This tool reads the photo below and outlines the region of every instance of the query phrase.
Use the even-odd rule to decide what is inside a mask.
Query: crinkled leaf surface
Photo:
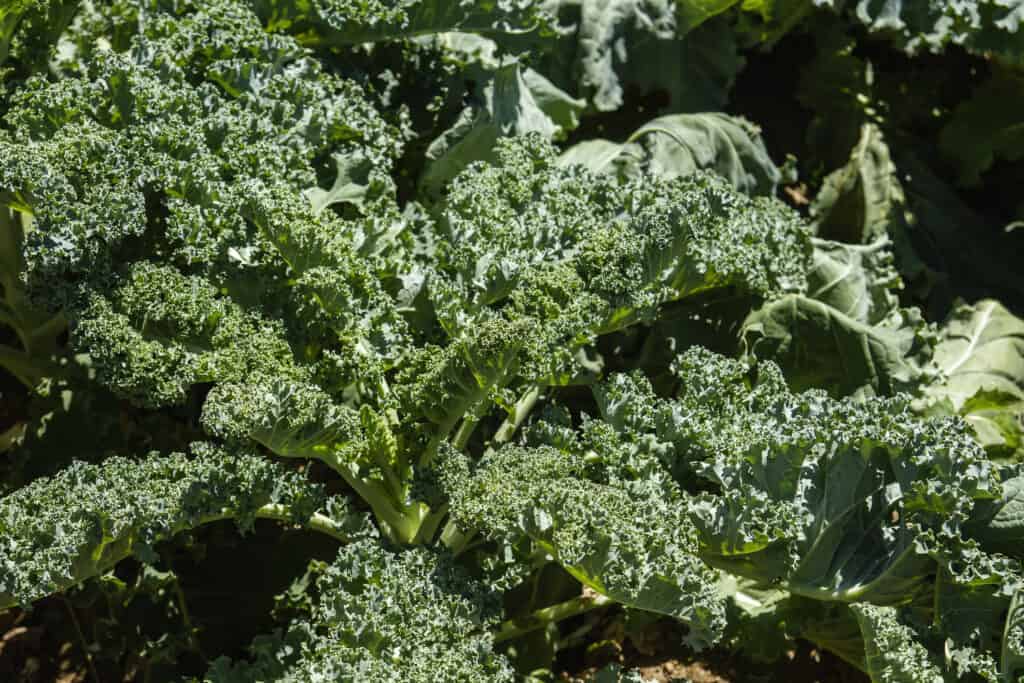
[[[111,569],[117,562],[133,554],[152,558],[154,544],[177,533],[216,519],[237,518],[243,528],[251,525],[261,506],[269,504],[281,506],[275,515],[301,524],[324,502],[321,488],[259,456],[222,451],[201,445],[194,459],[181,454],[153,455],[140,460],[112,457],[99,464],[75,463],[52,477],[39,479],[0,500],[0,606],[26,604]]]
[[[870,29],[893,36],[896,42],[911,52],[926,50],[938,51],[949,45],[960,45],[972,52],[980,54],[991,54],[1010,63],[1024,63],[1024,43],[1019,36],[1024,20],[1024,4],[1019,0],[956,0],[949,2],[932,2],[928,0],[857,0],[852,12]]]
[[[505,657],[493,651],[490,631],[500,615],[500,597],[467,573],[448,556],[421,547],[397,552],[383,547],[376,539],[364,539],[343,547],[317,583],[319,599],[314,603],[310,620],[293,623],[285,634],[258,638],[251,647],[252,660],[232,662],[224,657],[214,662],[204,680],[208,683],[242,683],[246,681],[267,680],[295,683],[310,681],[408,681],[412,683],[510,683],[516,679]]]
[[[949,680],[926,647],[919,641],[916,633],[909,627],[899,622],[897,609],[864,604],[851,607],[856,616],[865,642],[865,667],[872,681],[878,683],[943,683]]]
[[[427,165],[420,180],[421,190],[428,196],[438,196],[443,186],[472,162],[495,160],[494,148],[498,138],[536,133],[547,139],[559,138],[577,125],[577,116],[584,107],[584,102],[570,97],[532,69],[523,69],[516,63],[497,68],[489,83],[482,88],[481,102],[466,108],[459,116],[455,124],[432,142],[426,152]]]
[[[547,56],[542,71],[564,88],[589,100],[597,111],[613,111],[622,105],[628,91],[664,94],[671,111],[702,111],[720,108],[743,61],[737,52],[736,37],[726,23],[713,20],[714,16],[736,4],[736,0],[558,0],[550,4],[565,22],[564,35]]]

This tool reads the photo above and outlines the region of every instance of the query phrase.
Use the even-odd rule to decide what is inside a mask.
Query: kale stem
[[[496,432],[493,440],[495,444],[502,444],[507,442],[512,438],[519,427],[532,410],[540,396],[541,390],[539,386],[534,385],[527,390],[514,406],[512,411]]]
[[[505,621],[499,627],[494,637],[494,642],[501,642],[513,639],[535,630],[542,628],[550,623],[561,621],[615,603],[612,599],[598,593],[589,593],[571,599],[561,603],[537,610],[526,616]]]
[[[471,415],[465,418],[453,438],[452,445],[458,450],[463,450],[467,444],[472,434],[480,420]]]
[[[462,532],[453,521],[449,519],[442,531],[440,539],[443,544],[456,556],[464,552],[475,535],[475,532]]]
[[[491,402],[486,396],[475,403],[464,418],[458,430],[452,440],[452,445],[458,450],[464,450],[477,426],[482,418],[491,408]]]
[[[266,504],[255,510],[253,516],[260,519],[268,519],[292,524],[330,536],[341,542],[346,543],[351,540],[350,536],[343,531],[339,523],[320,513],[314,513],[307,521],[300,523],[295,521],[290,506],[281,504]],[[237,513],[230,511],[225,511],[221,514],[211,515],[202,518],[199,523],[203,524],[230,519],[237,517]]]
[[[416,544],[424,544],[429,542],[434,537],[441,522],[446,517],[449,508],[448,503],[443,503],[437,508],[432,510],[424,519],[413,542]]]
[[[349,485],[371,508],[378,519],[386,524],[395,533],[397,542],[410,543],[415,536],[422,517],[414,511],[411,515],[409,508],[401,509],[395,507],[394,501],[388,494],[386,486],[378,482],[366,481],[355,475],[346,464],[332,454],[319,459],[337,472]]]
[[[101,683],[101,681],[86,640],[76,613],[72,605],[65,595],[61,594],[60,599],[64,604],[69,614],[73,626],[79,640],[79,643],[91,675],[95,683]]]
[[[305,523],[301,524],[302,527],[325,534],[342,542],[350,542],[350,538],[341,528],[337,522],[319,513],[314,513]],[[256,509],[255,517],[294,523],[289,506],[279,504],[269,504]]]

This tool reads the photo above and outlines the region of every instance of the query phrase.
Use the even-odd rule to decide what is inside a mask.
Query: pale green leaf
[[[619,145],[600,139],[585,141],[565,151],[559,160],[559,165],[582,164],[594,173],[613,174],[623,178],[631,178],[643,173],[650,173],[666,179],[690,175],[699,170],[711,170],[726,178],[737,189],[748,194],[774,195],[781,174],[769,156],[758,128],[744,119],[719,113],[669,115],[655,119],[637,129],[624,144]]]

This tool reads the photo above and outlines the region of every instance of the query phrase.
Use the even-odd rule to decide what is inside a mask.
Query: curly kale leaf
[[[440,271],[470,309],[504,300],[520,282],[528,288],[530,275],[559,263],[574,269],[585,287],[606,300],[607,328],[631,313],[614,309],[650,307],[710,288],[732,286],[764,296],[802,287],[808,246],[805,227],[779,203],[745,197],[715,177],[703,174],[667,181],[648,178],[621,185],[609,179],[598,178],[578,167],[559,168],[552,148],[534,135],[501,144],[497,166],[474,165],[455,180],[441,214],[440,234],[450,245],[440,256]]]
[[[85,49],[103,37],[104,23],[91,15],[75,25],[73,35],[84,51],[61,79],[31,78],[11,96],[0,141],[6,162],[0,170],[0,201],[32,222],[24,247],[23,277],[28,293],[50,308],[63,307],[72,327],[71,348],[92,354],[100,381],[135,401],[156,407],[181,402],[194,384],[238,379],[259,369],[292,378],[311,373],[326,383],[365,394],[402,352],[405,325],[380,280],[398,276],[391,250],[402,227],[388,170],[401,144],[398,133],[385,124],[357,85],[328,73],[289,36],[268,36],[247,4],[224,0],[191,7],[182,15],[165,6],[120,6],[110,15],[130,28],[118,50]],[[358,172],[336,164],[338,158],[360,158]]]
[[[137,261],[123,283],[107,298],[96,295],[80,313],[73,331],[75,343],[91,354],[100,382],[139,404],[157,406],[182,403],[191,385],[206,382],[239,380],[258,370],[275,371],[284,377],[300,375],[300,370],[293,365],[292,351],[279,324],[263,320],[222,297],[206,279],[184,276],[169,267]]]
[[[929,368],[934,333],[916,310],[900,311],[880,325],[865,324],[813,298],[790,294],[767,304],[747,317],[742,331],[744,343],[749,353],[759,358],[775,360],[784,367],[787,378],[800,388],[823,387],[836,396],[867,394],[884,396],[912,390],[935,375]]]
[[[863,604],[852,607],[865,642],[865,668],[872,681],[880,683],[942,683],[953,679],[944,675],[941,665],[936,661],[933,653],[920,641],[917,633],[910,627],[900,622],[896,608]]]
[[[453,450],[445,453],[441,465],[443,486],[450,497],[451,518],[463,529],[482,531],[487,537],[512,541],[525,536],[585,585],[622,604],[679,618],[690,627],[689,643],[698,648],[717,641],[725,624],[724,607],[718,595],[715,575],[697,556],[697,537],[684,505],[674,504],[658,490],[625,490],[587,478],[585,460],[549,447],[527,448],[508,446],[482,459],[472,472]]]
[[[499,165],[472,165],[453,182],[436,228],[436,259],[427,286],[440,322],[453,338],[474,337],[476,329],[499,317],[533,329],[520,340],[521,375],[538,383],[565,384],[582,372],[577,352],[599,336],[655,317],[663,304],[713,291],[732,289],[758,296],[803,289],[809,244],[806,229],[794,215],[770,199],[751,199],[735,191],[721,179],[702,173],[666,181],[648,177],[621,184],[613,178],[595,176],[579,166],[559,167],[552,147],[534,135],[499,143]]]
[[[294,0],[256,0],[256,10],[265,21],[268,31],[293,34],[304,45],[319,47],[352,45],[402,39],[454,31],[491,35],[498,37],[535,32],[547,25],[550,19],[541,2],[534,0],[401,0],[397,2],[384,2],[380,0],[315,0],[311,2],[298,2]]]
[[[34,214],[34,230],[27,243],[29,272],[45,271],[54,276],[105,270],[147,248],[161,248],[171,257],[194,268],[238,269],[239,262],[259,262],[260,245],[238,210],[250,198],[254,185],[287,184],[296,195],[320,187],[321,161],[340,152],[361,155],[377,168],[366,181],[374,191],[391,185],[386,173],[400,137],[382,121],[358,85],[328,73],[289,37],[266,35],[256,15],[244,3],[220,0],[182,14],[162,6],[119,10],[135,17],[119,51],[97,49],[84,55],[63,79],[31,78],[10,97],[3,143],[6,162],[0,178],[0,197],[6,205]],[[105,38],[103,28],[84,20],[75,39],[90,45]]]
[[[776,365],[761,363],[755,383],[747,365],[695,348],[680,356],[675,369],[680,385],[675,399],[658,399],[641,377],[616,376],[596,389],[604,420],[621,435],[606,434],[592,449],[621,478],[663,482],[666,473],[694,496],[689,508],[698,531],[702,559],[731,573],[816,599],[901,604],[916,592],[925,591],[936,566],[958,567],[957,580],[966,581],[984,566],[972,542],[961,540],[969,523],[1000,495],[998,480],[991,465],[962,422],[950,419],[928,420],[913,415],[905,399],[833,400],[820,391],[791,394]]]
[[[856,17],[872,31],[890,35],[896,43],[911,53],[923,50],[940,51],[948,45],[959,45],[976,54],[991,55],[1012,64],[1024,64],[1024,44],[1019,37],[1024,21],[1024,7],[1019,0],[958,0],[951,2],[932,2],[928,0],[858,0],[852,10]]]
[[[495,147],[499,138],[524,135],[533,131],[548,140],[560,138],[577,126],[584,102],[567,95],[534,70],[521,68],[517,62],[502,64],[496,60],[480,76],[484,82],[477,97],[461,112],[453,125],[432,142],[426,151],[426,165],[419,181],[420,192],[424,199],[440,196],[446,184],[472,162],[495,161]]]
[[[685,447],[697,473],[721,487],[706,499],[700,517],[706,558],[718,566],[765,581],[782,579],[791,592],[837,600],[868,600],[880,604],[898,604],[924,585],[934,563],[974,552],[959,539],[977,504],[1000,495],[991,465],[960,421],[917,419],[904,400],[835,401],[818,392],[789,394],[778,370],[768,363],[759,366],[758,383],[747,390],[741,365],[694,350],[683,356],[676,371],[683,384],[679,396],[685,416]],[[707,387],[728,384],[733,387],[709,397]]]
[[[232,442],[246,443],[253,440],[281,457],[320,460],[337,472],[371,507],[386,533],[399,542],[410,543],[416,536],[427,510],[425,505],[409,497],[413,473],[405,453],[399,447],[388,420],[366,405],[359,410],[335,402],[331,396],[315,385],[301,382],[289,382],[279,377],[257,376],[242,382],[221,383],[211,391],[204,406],[202,424],[209,433]]]
[[[5,80],[4,67],[12,64],[23,72],[31,73],[45,69],[50,50],[78,12],[79,4],[76,0],[9,0],[0,10],[0,84]]]
[[[209,445],[197,445],[194,458],[178,453],[165,456],[154,454],[140,460],[112,457],[98,464],[75,463],[49,478],[38,479],[0,500],[0,607],[31,602],[102,573],[133,554],[144,558],[153,557],[153,545],[178,533],[218,519],[236,519],[243,530],[251,526],[256,517],[268,517],[299,524],[311,522],[325,532],[343,538],[347,536],[342,520],[315,513],[326,502],[321,488],[259,456],[223,451]]]
[[[256,680],[291,682],[322,680],[408,681],[412,683],[497,683],[514,681],[513,671],[503,656],[494,652],[490,628],[500,616],[500,598],[455,564],[450,557],[420,547],[394,553],[373,540],[363,540],[343,547],[318,581],[319,600],[314,604],[310,621],[293,623],[286,634],[257,639],[251,648],[253,657],[251,662],[232,662],[223,658],[215,662],[204,679],[208,683],[232,683]]]
[[[737,0],[602,0],[595,1],[557,0],[548,4],[558,13],[560,37],[542,58],[542,72],[551,77],[557,85],[588,99],[598,112],[613,111],[623,106],[627,89],[668,94],[666,105],[671,111],[699,112],[722,109],[734,78],[745,62],[738,52],[736,35],[727,22],[714,20],[715,16],[737,4]]]
[[[810,244],[806,228],[792,213],[773,200],[743,196],[721,179],[702,172],[668,181],[646,176],[623,184],[576,166],[559,167],[554,149],[538,135],[498,141],[498,164],[473,163],[451,183],[446,201],[436,208],[438,222],[424,227],[424,243],[432,246],[424,260],[426,294],[449,341],[446,347],[427,346],[412,354],[399,376],[403,408],[442,426],[442,435],[488,398],[510,409],[515,400],[506,390],[520,394],[535,386],[591,381],[600,364],[586,357],[585,349],[600,336],[658,317],[661,305],[717,291],[738,291],[756,297],[803,289]]]

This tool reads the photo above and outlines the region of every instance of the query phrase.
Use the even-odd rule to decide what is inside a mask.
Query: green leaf
[[[594,0],[580,3],[581,11],[578,36],[580,81],[584,92],[593,93],[592,99],[598,111],[609,111],[617,109],[623,103],[623,89],[617,72],[616,53],[612,48],[615,43],[633,44],[637,41],[624,40],[634,27],[643,27],[649,40],[670,40],[676,37],[676,25],[671,1],[657,0],[650,4],[637,0]]]
[[[726,21],[713,18],[734,4],[736,0],[560,0],[554,4],[563,22],[560,39],[543,59],[541,70],[563,88],[587,98],[598,112],[614,111],[623,105],[627,90],[667,97],[663,105],[670,111],[713,111],[721,108],[736,75],[744,63],[738,52],[735,35]]]
[[[379,0],[320,0],[316,2],[297,0],[259,0],[255,3],[257,13],[264,19],[270,31],[294,34],[302,43],[313,46],[345,46],[402,39],[454,31],[481,33],[496,36],[526,34],[537,29],[545,21],[546,15],[539,7],[540,3],[520,0],[401,0],[394,2]]]
[[[890,36],[894,42],[911,53],[927,50],[938,52],[948,45],[961,45],[969,51],[981,55],[990,54],[1011,64],[1024,64],[1024,43],[1020,38],[1020,31],[1024,22],[1024,4],[1019,0],[965,0],[958,2],[931,2],[927,0],[857,0],[855,16],[871,30]]]
[[[905,197],[897,175],[897,171],[879,128],[872,124],[866,124],[861,129],[861,136],[851,153],[847,165],[829,174],[811,205],[810,211],[819,235],[837,241],[866,244],[887,236],[896,239],[905,210]]]
[[[666,179],[690,175],[701,169],[713,171],[724,177],[739,191],[753,195],[774,195],[781,175],[768,154],[758,128],[744,119],[718,113],[669,115],[655,119],[640,127],[621,146],[599,138],[587,140],[565,150],[557,162],[563,166],[579,164],[598,174],[613,174],[621,178],[632,178],[647,173]]]
[[[369,175],[371,164],[369,160],[358,154],[334,154],[333,159],[336,171],[335,179],[331,188],[326,190],[318,187],[307,190],[306,195],[317,213],[330,206],[338,204],[348,203],[359,207],[365,202],[369,187]]]
[[[517,62],[496,69],[492,79],[482,89],[482,103],[466,107],[452,127],[431,143],[426,152],[426,166],[420,179],[420,190],[428,197],[439,196],[444,185],[461,172],[472,162],[481,161],[495,162],[495,146],[498,138],[524,135],[533,131],[548,140],[563,136],[578,125],[578,114],[584,109],[584,102],[570,97],[532,69],[522,69]]]
[[[201,278],[184,276],[172,267],[144,262],[135,263],[120,286],[105,296],[95,293],[76,321],[71,343],[91,356],[99,381],[119,394],[140,405],[163,406],[183,403],[191,385],[203,382],[237,380],[256,370],[273,371],[294,377],[302,373],[295,366],[281,325],[261,319],[220,294],[213,285]]]
[[[1024,670],[1024,589],[1018,588],[1013,597],[1006,619],[1005,628],[1002,641],[1001,663],[1001,672],[1011,680],[1018,680]]]
[[[871,244],[886,237],[891,241],[900,273],[917,296],[925,294],[934,276],[916,251],[912,240],[913,220],[898,173],[880,129],[875,124],[864,124],[860,129],[860,136],[844,166],[828,175],[810,207],[813,224],[819,236],[832,240],[854,244]],[[834,115],[821,120],[827,123],[836,120]]]
[[[773,359],[781,365],[789,382],[797,389],[822,388],[836,396],[863,394],[884,396],[912,390],[935,375],[930,366],[935,335],[916,309],[896,309],[878,325],[862,322],[825,303],[804,295],[788,295],[767,303],[747,317],[741,332],[742,343],[746,353],[761,359]]]
[[[226,452],[198,443],[194,459],[179,453],[164,456],[154,455],[138,460],[112,456],[100,464],[75,463],[50,478],[40,478],[0,500],[0,610],[16,603],[24,605],[106,571],[132,554],[152,554],[153,545],[180,532],[216,520],[236,518],[243,529],[250,527],[254,518],[264,516],[300,523],[308,522],[323,502],[322,490],[296,474],[286,472],[264,458],[251,454]]]
[[[254,681],[364,680],[427,683],[442,681],[473,683],[511,683],[515,679],[506,657],[493,651],[493,639],[489,630],[501,616],[500,597],[445,554],[422,548],[394,551],[383,547],[376,539],[363,539],[342,548],[317,581],[317,595],[310,620],[293,623],[285,634],[256,638],[251,647],[252,661],[215,660],[203,681],[207,683],[243,683]]]
[[[998,667],[996,655],[1000,649],[1005,619],[1015,588],[1020,585],[1020,579],[1015,570],[1008,566],[1003,573],[957,582],[946,571],[940,571],[937,578],[933,601],[935,626],[945,637],[945,667],[956,675],[958,680],[969,678],[972,674],[979,675],[985,680],[998,680]]]
[[[925,420],[912,413],[906,399],[832,400],[819,391],[790,393],[776,365],[761,363],[754,384],[749,366],[695,347],[679,357],[673,369],[679,383],[677,399],[658,399],[642,375],[616,375],[595,390],[604,424],[585,425],[584,443],[590,464],[609,482],[637,491],[657,484],[662,496],[673,499],[664,482],[665,473],[694,493],[686,504],[699,532],[700,558],[726,572],[816,600],[900,605],[929,590],[936,561],[960,566],[965,575],[983,568],[974,546],[962,540],[962,524],[977,506],[998,497],[998,485],[985,455],[957,419]]]
[[[739,0],[675,0],[675,10],[677,25],[677,32],[681,37],[711,18],[723,12],[739,2]],[[748,9],[744,3],[744,9]]]
[[[650,495],[643,496],[582,478],[583,462],[549,447],[530,449],[508,446],[484,458],[471,473],[450,449],[442,458],[444,488],[450,497],[453,520],[463,529],[480,531],[492,538],[515,539],[526,536],[586,586],[627,606],[668,615],[686,622],[691,627],[689,642],[697,648],[715,642],[725,624],[723,607],[714,573],[696,557],[695,530],[687,519],[686,508]]]
[[[890,316],[899,304],[896,292],[901,286],[900,278],[893,265],[893,257],[888,248],[889,241],[883,237],[865,246],[820,240],[813,240],[814,248],[812,266],[808,274],[808,296],[834,308],[846,316],[863,323],[876,324]]]
[[[993,66],[993,74],[972,93],[971,97],[956,108],[940,135],[940,148],[944,156],[958,164],[960,172],[960,183],[967,186],[978,186],[981,182],[981,175],[991,167],[997,158],[1012,162],[1024,158],[1024,72]],[[1024,14],[1024,2],[1020,11]]]
[[[910,627],[900,622],[896,608],[860,604],[851,607],[858,621],[865,644],[865,663],[867,672],[873,683],[947,683],[954,680],[945,675],[925,645]]]
[[[27,59],[29,68],[38,69],[45,67],[46,53],[78,11],[78,3],[74,0],[8,0],[0,10],[0,68],[12,55],[12,46],[15,58]],[[0,83],[5,79],[0,72]]]
[[[1020,458],[1024,452],[1024,323],[998,302],[986,299],[971,305],[961,303],[953,310],[941,329],[934,359],[945,376],[943,380],[925,387],[921,392],[927,404],[948,404],[954,414],[959,414],[973,426],[980,442],[995,456]]]
[[[407,497],[411,475],[405,462],[396,456],[395,446],[382,431],[386,426],[377,421],[371,407],[364,405],[362,412],[336,402],[316,384],[283,381],[275,377],[253,376],[242,382],[222,382],[211,391],[203,407],[202,424],[213,435],[237,443],[257,442],[281,457],[320,460],[336,471],[371,508],[386,532],[401,542],[411,542],[426,512],[424,505]]]
[[[832,6],[832,0],[774,0],[742,0],[741,8],[745,11],[740,20],[738,29],[749,37],[751,41],[770,47],[797,26],[815,6]]]

